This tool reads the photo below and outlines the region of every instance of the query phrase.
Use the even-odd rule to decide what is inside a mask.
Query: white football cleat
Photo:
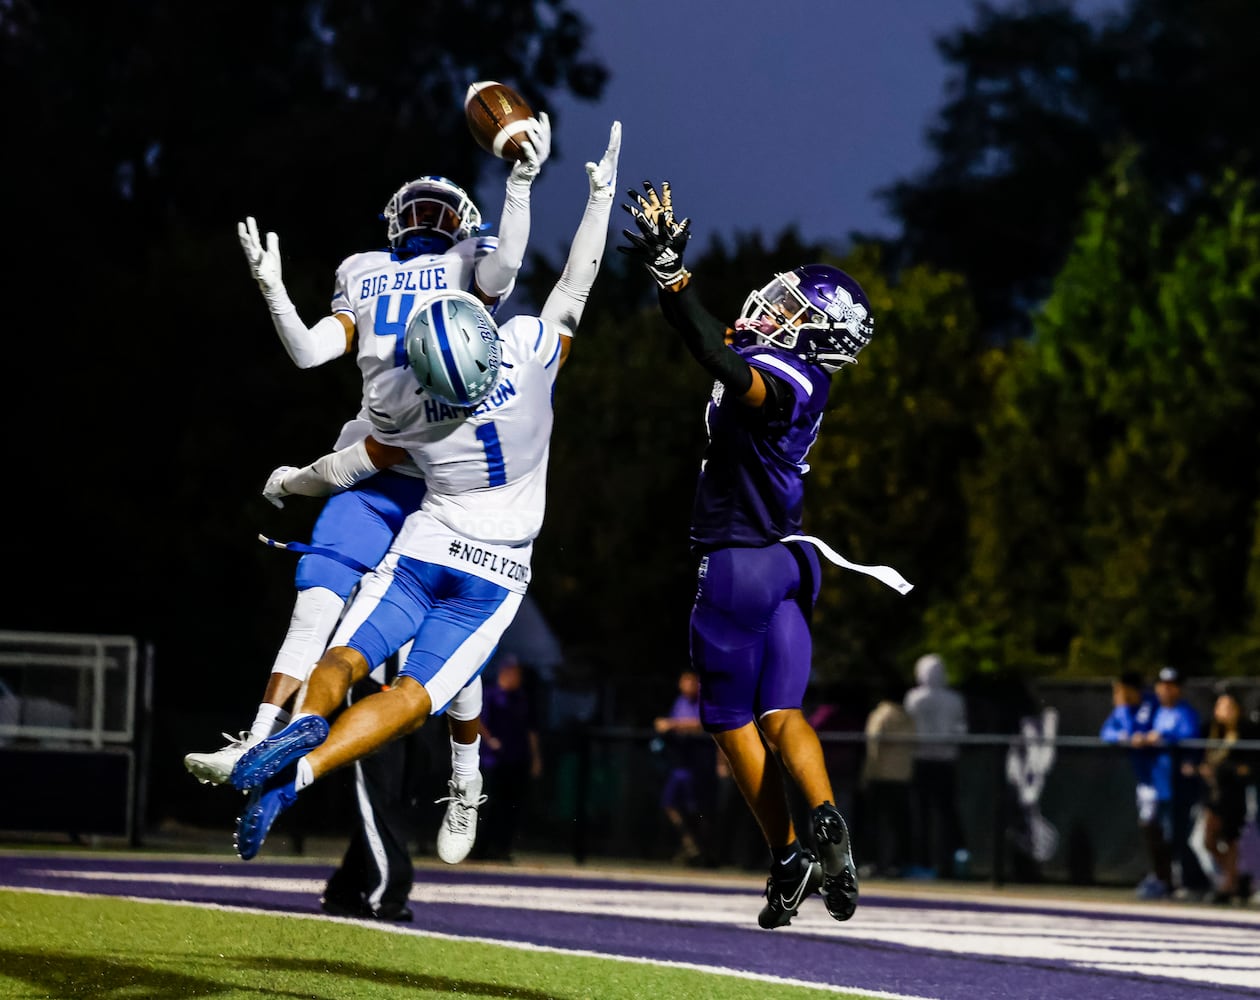
[[[185,768],[204,784],[223,784],[227,782],[236,763],[245,752],[261,740],[247,731],[242,731],[236,738],[227,733],[221,734],[230,742],[218,751],[203,753],[188,753],[184,759]]]
[[[479,808],[487,800],[487,796],[481,794],[483,776],[479,773],[462,785],[453,777],[447,782],[451,795],[435,801],[447,803],[447,808],[437,838],[436,847],[439,858],[449,864],[457,864],[466,858],[475,844]]]

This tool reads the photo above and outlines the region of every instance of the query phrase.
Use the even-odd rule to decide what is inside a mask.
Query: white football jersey
[[[372,430],[366,409],[370,383],[380,375],[407,364],[404,345],[406,325],[420,302],[434,294],[445,290],[474,291],[476,261],[497,249],[497,237],[476,236],[460,242],[443,254],[423,254],[401,260],[390,250],[366,251],[348,256],[337,269],[331,312],[348,315],[356,324],[357,361],[362,377],[363,401],[356,419],[345,424],[334,446],[335,451],[362,440]]]
[[[553,389],[560,362],[562,326],[531,316],[517,316],[500,326],[503,365],[496,386],[482,403],[472,408],[446,405],[421,390],[407,366],[372,380],[368,400],[375,439],[405,449],[424,477],[428,487],[421,509],[408,518],[394,545],[403,554],[463,569],[495,580],[496,567],[515,561],[528,576],[529,547],[541,528],[545,507],[545,484],[553,415]],[[480,556],[456,551],[459,538],[487,546]],[[491,551],[509,550],[500,561],[491,559]],[[485,560],[486,566],[465,566],[470,558]]]

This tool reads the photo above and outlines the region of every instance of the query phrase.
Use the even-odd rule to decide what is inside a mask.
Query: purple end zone
[[[746,929],[690,919],[684,910],[672,921],[582,913],[540,912],[536,920],[521,921],[531,888],[614,889],[619,891],[685,889],[684,883],[467,869],[418,870],[417,882],[455,886],[503,885],[512,891],[513,905],[503,907],[454,903],[415,903],[417,930],[718,967],[831,985],[953,1000],[1005,1000],[1022,997],[1103,1000],[1208,1000],[1212,998],[1260,996],[1260,974],[1256,990],[1078,968],[1057,960],[985,958],[863,940],[814,935],[797,926],[767,933],[754,926],[760,900],[755,889],[705,885],[705,892],[747,896],[750,922]],[[249,863],[248,882],[233,886],[182,884],[179,877],[245,874],[244,864],[236,860],[191,860],[125,855],[97,857],[52,853],[0,854],[0,886],[39,888],[250,907],[286,912],[319,913],[318,894],[257,888],[259,878],[308,878],[322,883],[333,870],[328,863]],[[1070,911],[1052,908],[1005,908],[997,903],[906,900],[864,895],[861,908],[1063,914]],[[1146,916],[1089,912],[1090,919],[1147,922]],[[1175,916],[1151,914],[1152,931],[1165,932]],[[1240,927],[1238,923],[1195,919],[1194,927]],[[155,872],[169,873],[170,879],[145,880],[138,877]]]

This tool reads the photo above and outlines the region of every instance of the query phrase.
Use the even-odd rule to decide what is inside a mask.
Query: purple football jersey
[[[709,436],[693,509],[690,541],[694,551],[705,552],[728,546],[763,546],[800,531],[806,454],[817,437],[829,391],[829,375],[820,367],[809,364],[787,352],[764,345],[735,348],[751,366],[778,380],[791,393],[791,405],[783,416],[768,422],[761,411],[724,394],[722,383],[716,383],[705,414]]]

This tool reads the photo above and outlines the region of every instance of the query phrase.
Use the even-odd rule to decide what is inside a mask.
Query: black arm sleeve
[[[689,350],[703,368],[730,390],[740,397],[752,386],[752,370],[742,357],[725,344],[727,326],[706,310],[688,285],[678,292],[662,289],[659,293],[660,306],[667,321],[678,331]]]

